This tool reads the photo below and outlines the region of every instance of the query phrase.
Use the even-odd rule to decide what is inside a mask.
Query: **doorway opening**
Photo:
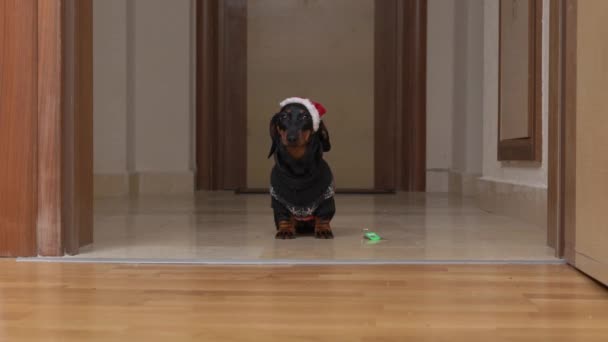
[[[426,39],[426,9],[425,1],[382,1],[372,0],[323,2],[291,1],[286,2],[230,0],[226,1],[198,1],[197,5],[197,177],[197,189],[202,190],[236,190],[240,192],[266,192],[268,175],[272,161],[263,161],[268,147],[261,141],[268,141],[268,123],[283,98],[298,96],[315,98],[330,109],[324,123],[330,128],[334,150],[328,157],[338,180],[338,192],[361,192],[425,191],[425,150],[426,140],[425,117]]]
[[[95,243],[82,249],[78,258],[106,258],[192,260],[491,260],[555,260],[553,250],[546,245],[546,229],[517,217],[487,211],[479,202],[478,181],[482,172],[485,123],[484,73],[475,72],[487,58],[483,42],[499,31],[485,32],[486,4],[451,2],[446,9],[438,2],[365,0],[349,1],[254,0],[143,2],[93,0],[96,19],[95,42],[96,71],[95,122],[96,169]],[[310,97],[328,106],[327,123],[335,149],[326,156],[336,173],[338,191],[338,213],[333,225],[337,239],[330,242],[305,237],[292,242],[275,241],[269,195],[247,194],[262,192],[271,163],[265,159],[269,142],[267,124],[282,98],[296,95]],[[384,240],[374,245],[361,239],[364,228],[378,233]],[[100,165],[119,164],[124,173],[117,176]],[[124,114],[113,119],[104,112]]]

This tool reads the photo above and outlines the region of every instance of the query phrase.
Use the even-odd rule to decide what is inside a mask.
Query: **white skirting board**
[[[195,174],[191,171],[186,171],[182,172],[139,172],[135,173],[99,174],[94,174],[94,195],[97,197],[137,195],[159,195],[182,194],[193,193],[195,190]]]
[[[547,189],[543,188],[520,184],[507,183],[490,179],[479,179],[477,183],[479,192],[478,197],[478,205],[482,210],[500,215],[512,217],[537,226],[542,229],[547,229]]]

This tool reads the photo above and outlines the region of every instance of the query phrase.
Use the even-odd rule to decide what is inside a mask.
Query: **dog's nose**
[[[287,137],[287,141],[290,143],[295,143],[297,140],[297,136],[293,135],[288,135]]]

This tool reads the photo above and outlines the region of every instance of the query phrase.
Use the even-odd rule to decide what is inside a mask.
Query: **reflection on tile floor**
[[[78,257],[95,258],[237,259],[242,260],[276,259],[364,260],[554,260],[553,250],[545,245],[545,232],[537,227],[509,218],[486,213],[477,208],[473,200],[442,194],[342,195],[336,198],[338,211],[333,223],[336,238],[332,240],[317,240],[311,237],[301,237],[294,240],[280,241],[274,239],[274,228],[269,195],[237,195],[225,192],[175,196],[128,198],[105,198],[95,200],[95,244],[82,249]],[[376,232],[386,240],[371,245],[362,239],[362,231],[366,228]]]

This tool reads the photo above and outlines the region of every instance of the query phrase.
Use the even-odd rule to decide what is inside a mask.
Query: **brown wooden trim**
[[[217,121],[218,117],[218,21],[218,0],[198,0],[196,7],[197,56],[196,79],[196,132],[197,190],[215,190],[220,189],[218,164],[217,163],[219,153]]]
[[[75,166],[74,177],[76,195],[73,215],[78,229],[78,238],[79,246],[84,246],[93,243],[93,176],[94,172],[93,167],[93,74],[93,5],[92,0],[77,0],[76,25],[76,52],[77,56],[76,93],[75,140]]]
[[[498,161],[505,161],[511,160],[540,162],[542,159],[542,19],[543,13],[542,0],[534,0],[529,2],[529,10],[530,14],[529,21],[529,68],[533,74],[529,82],[528,137],[517,139],[509,139],[503,140],[500,138],[501,126],[501,90],[500,92],[502,70],[501,66],[502,52],[502,44],[499,43],[499,53],[498,57],[499,61],[499,86],[498,107],[499,111],[497,147]],[[499,42],[502,41],[502,13],[499,14]],[[502,12],[502,5],[499,10]],[[512,1],[510,0],[500,0],[503,1]]]
[[[229,0],[225,1],[209,0],[197,0],[197,113],[196,147],[197,163],[197,189],[204,190],[236,189],[245,186],[247,159],[246,147],[247,93],[246,71],[247,55],[247,8],[245,0]]]
[[[562,165],[564,173],[564,230],[563,235],[564,257],[571,264],[575,264],[576,224],[576,118],[577,70],[576,66],[577,60],[577,0],[565,0],[563,4],[564,32],[564,43],[562,47],[562,52],[564,60],[562,65],[563,79],[563,126],[564,138],[563,142],[564,154],[564,161]]]
[[[76,254],[80,246],[91,243],[93,239],[93,167],[92,38],[92,0],[50,0],[38,2],[38,195],[37,236],[38,254],[45,256],[61,256],[65,253]]]
[[[511,139],[507,140],[499,141],[498,146],[499,149],[498,154],[498,160],[503,161],[516,160],[520,160],[525,161],[529,160],[534,153],[534,143],[533,145],[530,138],[523,138],[521,139]]]
[[[93,126],[92,31],[92,0],[62,0],[62,12],[63,32],[61,40],[62,48],[62,123],[62,135],[61,139],[62,147],[62,202],[61,207],[63,248],[61,253],[77,254],[81,246],[93,243]]]
[[[374,87],[375,121],[375,177],[374,188],[379,189],[390,189],[408,191],[424,191],[426,186],[426,50],[427,0],[401,1],[392,1],[376,0],[375,5],[375,83]]]
[[[220,42],[218,63],[220,72],[219,85],[220,92],[219,97],[219,132],[221,132],[219,142],[221,148],[219,156],[223,169],[220,175],[222,188],[233,190],[246,186],[247,152],[247,35],[247,0],[226,0],[220,2],[219,29]]]
[[[77,224],[73,215],[75,203],[75,188],[72,181],[75,177],[75,161],[74,157],[76,128],[75,123],[75,104],[77,100],[75,97],[76,89],[75,78],[76,72],[76,56],[75,52],[76,30],[76,6],[77,0],[64,0],[63,13],[63,34],[62,38],[63,42],[63,58],[62,62],[63,76],[62,94],[63,98],[62,108],[63,112],[62,135],[62,166],[63,170],[62,175],[62,200],[63,242],[66,252],[73,255],[78,253],[79,248],[78,233],[76,230]]]
[[[534,15],[532,18],[532,23],[534,38],[533,43],[534,56],[533,54],[532,59],[534,74],[534,93],[531,93],[532,113],[529,117],[529,124],[528,128],[532,137],[533,161],[542,162],[543,140],[542,142],[543,132],[542,120],[543,114],[543,11],[543,0],[535,0],[530,2],[534,5]]]
[[[29,170],[20,168],[18,162],[5,158],[14,169],[19,171],[21,179],[13,182],[19,185],[19,194],[14,194],[0,186],[0,193],[7,193],[21,209],[15,212],[22,215],[22,210],[31,210],[24,222],[11,217],[10,222],[17,222],[19,227],[18,236],[4,236],[14,247],[6,254],[14,256],[28,256],[36,253],[45,256],[62,256],[65,248],[76,252],[78,246],[75,242],[84,230],[92,232],[92,41],[80,41],[88,35],[91,39],[91,0],[33,0],[19,2],[19,6],[11,5],[13,11],[9,16],[18,19],[26,28],[13,36],[23,42],[23,46],[12,46],[3,41],[1,46],[9,51],[19,51],[19,60],[8,60],[7,65],[18,72],[19,82],[30,81],[29,85],[19,84],[19,95],[8,93],[9,98],[26,99],[33,108],[30,119],[26,103],[15,105],[21,118],[18,126],[12,128],[13,132],[5,135],[12,138],[8,145],[18,142],[14,132],[19,132],[17,136],[27,138],[28,142],[20,141],[18,158],[23,163],[31,158]],[[82,25],[74,26],[75,18],[79,18]],[[28,195],[28,200],[23,202],[20,194]],[[0,174],[1,179],[12,179],[7,175]],[[34,87],[36,91],[28,92],[28,86]],[[78,13],[74,11],[76,3],[80,9]],[[28,247],[22,246],[24,238]],[[27,182],[30,176],[33,184]],[[81,227],[77,233],[75,227]],[[35,231],[36,237],[30,236]]]
[[[62,204],[61,188],[62,156],[61,128],[62,122],[62,47],[61,43],[62,27],[62,0],[49,0],[47,1],[38,1],[38,92],[38,197],[37,236],[38,254],[44,256],[56,256],[63,255],[61,224],[62,224],[61,208]]]
[[[37,177],[36,179],[37,154],[37,0],[5,0],[0,2],[0,155],[0,256],[32,256],[36,254]]]
[[[374,62],[374,183],[374,188],[397,189],[396,175],[398,134],[396,129],[397,125],[397,75],[395,71],[397,67],[397,33],[398,29],[397,0],[375,0],[374,35]]]
[[[542,70],[543,60],[542,56],[543,36],[543,17],[544,13],[543,4],[543,0],[535,0],[534,25],[534,78],[535,82],[534,91],[534,105],[532,118],[530,120],[532,123],[529,130],[532,132],[534,153],[534,161],[538,162],[542,162],[542,98],[543,100],[542,87],[543,82],[542,77]]]
[[[549,53],[549,91],[548,134],[548,184],[547,201],[548,205],[547,212],[547,244],[555,249],[557,257],[563,257],[563,242],[558,238],[563,228],[563,175],[561,165],[563,158],[563,150],[560,143],[563,139],[561,130],[562,98],[561,80],[563,76],[561,72],[562,64],[561,50],[562,44],[562,0],[550,0],[549,37],[550,42]]]
[[[403,117],[400,135],[401,139],[401,153],[396,161],[401,163],[401,173],[400,190],[421,192],[426,190],[426,66],[427,60],[426,56],[427,24],[427,0],[415,0],[403,3],[403,43],[401,55],[403,59],[401,67],[402,75],[399,81],[404,85],[397,88],[402,101],[399,114]]]

